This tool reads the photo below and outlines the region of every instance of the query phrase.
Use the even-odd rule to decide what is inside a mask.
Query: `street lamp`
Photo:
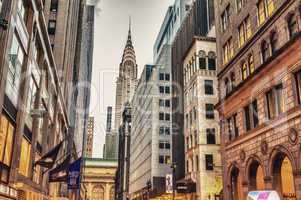
[[[173,194],[172,199],[174,200],[175,198],[175,174],[177,165],[176,162],[173,162],[171,166],[172,170],[172,187],[173,193],[172,196]]]

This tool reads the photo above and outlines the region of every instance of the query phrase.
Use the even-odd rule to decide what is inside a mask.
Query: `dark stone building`
[[[124,110],[122,114],[122,123],[119,129],[119,134],[118,155],[118,166],[116,174],[115,185],[116,189],[115,190],[115,195],[117,200],[125,200],[129,199],[129,180],[130,158],[130,150],[131,128],[131,108],[129,104],[124,105]]]
[[[220,103],[216,106],[219,111],[221,123],[224,199],[245,199],[249,190],[277,190],[282,199],[301,199],[300,141],[301,115],[300,99],[301,89],[301,68],[300,61],[301,57],[300,10],[301,2],[297,0],[260,0],[256,1],[230,0],[215,1],[217,28],[218,74],[220,95]]]

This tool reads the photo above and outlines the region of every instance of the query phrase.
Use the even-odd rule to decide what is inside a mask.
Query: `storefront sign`
[[[253,192],[249,192],[247,200],[280,200],[280,198],[277,192],[275,191],[251,191]]]
[[[81,160],[82,160],[81,158],[77,160],[71,164],[70,163],[68,178],[68,189],[79,189],[80,185],[80,176]]]

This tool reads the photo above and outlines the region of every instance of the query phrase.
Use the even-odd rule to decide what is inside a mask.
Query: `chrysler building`
[[[125,48],[123,53],[122,60],[119,67],[119,75],[117,79],[116,86],[116,95],[115,116],[115,130],[118,131],[121,121],[123,108],[126,102],[130,102],[133,95],[138,82],[137,79],[137,69],[136,58],[131,36],[131,24],[130,22],[129,27],[128,36]]]

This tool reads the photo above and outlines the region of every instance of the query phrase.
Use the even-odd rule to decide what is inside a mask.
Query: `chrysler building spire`
[[[129,27],[127,39],[122,58],[119,68],[119,75],[117,79],[116,86],[116,95],[115,118],[115,128],[117,131],[119,127],[121,122],[121,116],[124,106],[127,102],[130,102],[137,84],[137,66],[135,52],[132,39],[131,20],[131,18],[129,18]]]

